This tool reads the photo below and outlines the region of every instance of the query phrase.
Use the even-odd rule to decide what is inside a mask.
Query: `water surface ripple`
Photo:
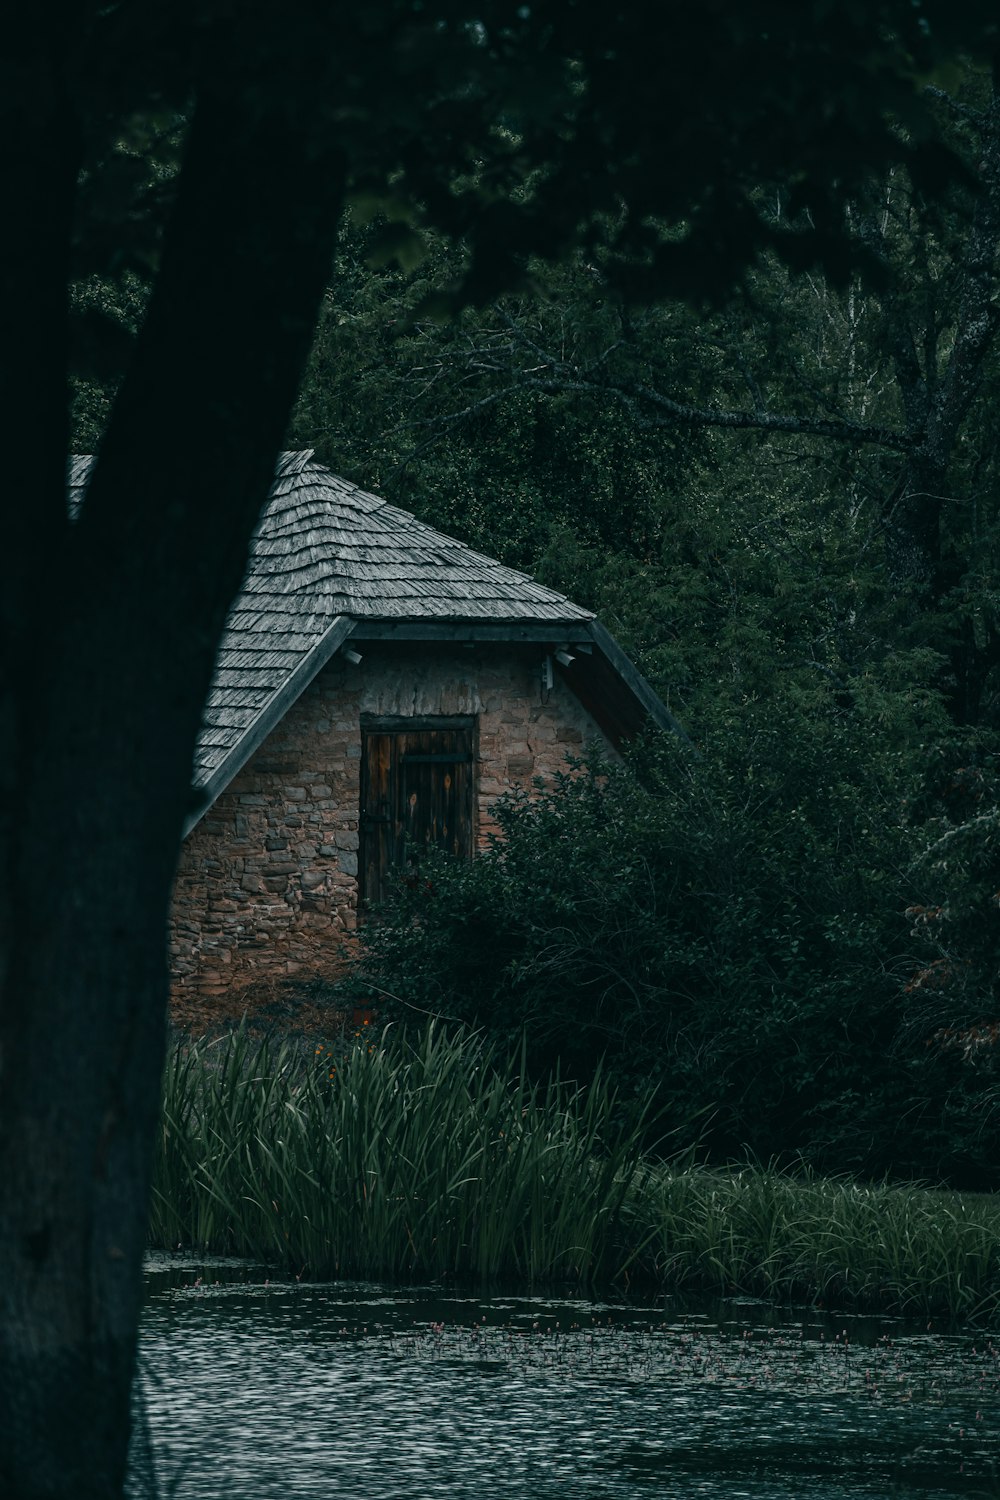
[[[184,1500],[297,1500],[340,1495],[380,1500],[623,1500],[627,1497],[724,1497],[728,1500],[856,1500],[957,1495],[1000,1496],[1000,1353],[989,1337],[742,1302],[695,1305],[498,1296],[486,1301],[434,1288],[390,1288],[361,1283],[277,1284],[245,1266],[158,1262],[152,1266],[141,1340],[142,1396],[162,1491]]]

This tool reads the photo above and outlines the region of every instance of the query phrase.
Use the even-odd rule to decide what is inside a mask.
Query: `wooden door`
[[[362,725],[362,778],[359,876],[361,901],[370,904],[386,899],[394,872],[418,866],[421,849],[431,845],[457,857],[470,858],[473,852],[474,728],[472,719],[377,721]]]

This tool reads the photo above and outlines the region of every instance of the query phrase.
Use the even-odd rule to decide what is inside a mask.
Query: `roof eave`
[[[592,620],[590,616],[563,620],[553,619],[499,621],[481,618],[403,619],[384,620],[376,618],[355,617],[354,635],[360,641],[492,642],[530,644],[547,644],[589,640]]]
[[[687,736],[646,679],[602,624],[594,618],[559,621],[536,621],[483,624],[477,621],[386,621],[338,615],[207,779],[193,787],[194,806],[184,825],[184,838],[189,834],[339,648],[352,636],[358,643],[370,641],[451,641],[523,644],[554,648],[593,647],[570,667],[559,667],[559,675],[616,748],[649,725],[687,740]],[[617,686],[617,707],[601,689],[601,674],[610,674]]]
[[[654,726],[662,731],[676,735],[687,743],[689,737],[648,681],[639,671],[615,639],[599,621],[595,619],[590,622],[589,633],[599,653],[621,680],[640,710]]]
[[[188,835],[214,803],[334,654],[353,632],[355,621],[351,616],[339,615],[334,619],[315,645],[302,659],[271,698],[265,707],[204,781],[195,781],[192,791],[193,808],[184,823],[183,838]]]
[[[583,659],[569,668],[560,668],[558,673],[616,748],[649,725],[687,741],[688,737],[659,696],[610,633],[595,617],[581,613],[578,618],[483,623],[478,620],[387,620],[357,618],[354,634],[358,641],[432,641],[490,642],[572,647],[585,643],[596,649],[598,663]],[[617,713],[603,701],[599,688],[600,664],[616,678],[623,703]],[[587,692],[588,685],[594,685],[595,692]]]

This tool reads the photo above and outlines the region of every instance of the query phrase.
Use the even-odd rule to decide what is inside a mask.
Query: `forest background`
[[[466,872],[465,922],[449,944],[431,899],[386,933],[378,970],[482,1009],[510,1031],[529,1018],[542,1062],[563,1037],[578,1075],[604,1050],[622,1075],[659,1071],[674,1113],[721,1154],[735,1138],[833,1163],[987,1175],[995,966],[992,500],[996,229],[995,8],[978,0],[659,5],[372,0],[361,9],[294,0],[85,3],[19,10],[4,53],[0,169],[12,225],[0,242],[5,493],[0,632],[0,1405],[11,1415],[0,1448],[0,1490],[20,1500],[123,1493],[167,992],[165,921],[198,727],[218,645],[282,440],[309,443],[339,468],[597,602],[686,722],[690,740],[646,750],[628,771],[510,813],[507,845]],[[66,455],[98,443],[99,455],[80,514],[66,513]],[[341,225],[341,254],[299,414],[290,418]],[[496,985],[469,963],[469,933],[505,942]],[[833,353],[836,319],[857,330]]]
[[[722,1158],[744,1150],[821,1167],[995,1187],[1000,1019],[1000,591],[998,585],[1000,106],[985,73],[957,70],[933,98],[939,132],[959,165],[947,190],[926,196],[902,164],[870,178],[848,208],[849,268],[797,275],[766,254],[724,301],[633,303],[616,294],[594,247],[556,265],[534,262],[524,291],[445,317],[434,297],[462,277],[463,248],[386,218],[379,203],[356,206],[345,227],[287,446],[312,447],[332,469],[597,610],[683,724],[691,743],[645,742],[621,769],[603,768],[503,809],[504,840],[473,867],[442,867],[407,887],[374,936],[362,981],[414,1004],[514,1035],[526,1025],[536,1063],[589,1076],[602,1055],[628,1084],[660,1080],[670,1126]],[[96,452],[148,290],[136,265],[75,283],[80,338],[72,446]],[[789,199],[778,189],[763,207],[780,229]]]

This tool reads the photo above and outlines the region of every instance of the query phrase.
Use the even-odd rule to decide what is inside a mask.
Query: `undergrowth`
[[[553,1077],[544,1086],[530,1080],[523,1053],[508,1065],[475,1036],[429,1026],[414,1040],[386,1031],[304,1052],[300,1044],[259,1042],[242,1031],[212,1042],[177,1043],[169,1058],[164,1081],[163,1120],[154,1167],[151,1243],[254,1257],[299,1274],[657,1286],[818,1300],[828,1304],[991,1317],[1000,1306],[1000,1210],[991,1198],[788,1174],[758,1166],[727,1170],[656,1159],[643,1150],[654,1112],[652,1099],[628,1108],[601,1074],[584,1090]]]

